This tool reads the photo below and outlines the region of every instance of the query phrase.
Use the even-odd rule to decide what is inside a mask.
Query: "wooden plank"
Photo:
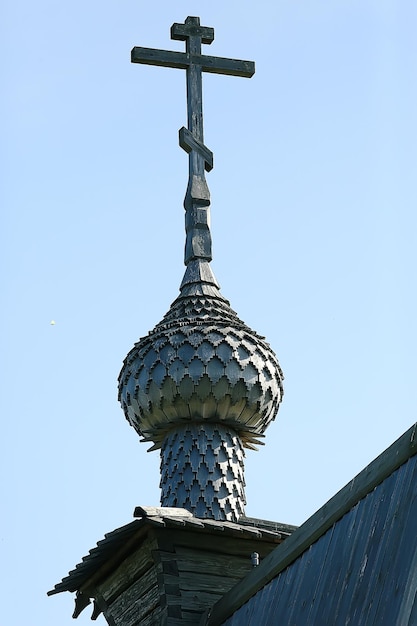
[[[186,69],[189,65],[189,60],[185,52],[180,52],[156,49],[152,48],[139,47],[135,46],[131,52],[131,62],[150,65],[182,69]]]
[[[183,127],[179,131],[179,143],[180,147],[184,149],[189,154],[193,149],[201,155],[205,162],[205,167],[206,171],[211,171],[213,168],[213,154],[202,142],[195,138],[189,130]]]
[[[147,615],[141,618],[140,626],[153,626],[158,625],[163,626],[169,623],[166,618],[166,608],[159,606]],[[124,626],[124,622],[122,622],[120,626]],[[138,622],[135,622],[134,626],[137,626]]]
[[[162,592],[168,595],[173,596],[171,595],[179,596],[181,595],[179,583],[180,580],[178,576],[174,576],[167,574],[158,574],[158,583]]]
[[[184,591],[193,591],[198,593],[202,591],[217,593],[222,595],[241,579],[237,576],[232,577],[208,574],[200,570],[198,576],[194,574],[188,573],[182,574],[179,578],[168,575],[164,575],[164,585],[176,585],[178,589],[178,593],[170,594],[167,588],[167,595],[179,595]]]
[[[207,621],[207,625],[214,626],[222,623],[259,590],[282,571],[316,541],[337,521],[363,498],[380,484],[411,457],[417,453],[417,424],[414,424],[409,430],[368,466],[302,525],[241,582],[237,588],[233,589],[218,602]]]
[[[165,560],[161,561],[156,558],[155,557],[155,561],[159,563],[162,569],[162,572],[168,574],[175,575],[173,576],[178,576],[179,572],[177,562],[176,560]],[[171,554],[171,559],[173,559],[173,557]],[[156,557],[158,556],[157,554]]]
[[[147,517],[145,518],[159,517],[163,518],[169,516],[177,518],[192,518],[193,514],[186,509],[170,507],[163,507],[141,506],[136,506],[134,512],[134,517]]]
[[[119,596],[123,589],[131,585],[133,580],[135,580],[142,576],[144,572],[150,569],[154,562],[152,554],[152,550],[156,548],[156,541],[152,540],[146,542],[132,554],[126,558],[120,566],[105,579],[106,580],[96,587],[102,595],[106,602],[111,603],[115,597]]]
[[[170,529],[166,528],[161,532],[155,528],[158,544],[161,550],[167,552],[172,551],[178,552],[180,546],[187,547],[203,551],[213,552],[214,547],[218,554],[243,556],[247,554],[249,559],[251,552],[256,551],[263,558],[282,541],[282,539],[270,537],[266,538],[262,537],[256,538],[245,536],[244,533],[237,535],[231,536],[220,530],[216,531],[214,535],[210,528],[193,532],[189,529]],[[285,543],[289,540],[285,538]]]
[[[202,613],[205,609],[214,605],[222,596],[221,594],[217,593],[203,592],[187,591],[183,591],[180,597],[169,597],[169,602],[170,606],[177,605],[187,609],[188,610]]]
[[[245,77],[250,78],[255,72],[255,66],[254,62],[206,55],[190,54],[181,52],[141,47],[135,46],[131,52],[131,62],[135,63],[180,69],[186,69],[192,65],[200,66],[203,71],[210,73],[216,73],[226,75]]]
[[[142,618],[155,610],[159,603],[160,597],[160,590],[155,577],[154,584],[149,589],[149,580],[144,584],[148,591],[144,592],[143,579],[138,580],[121,594],[109,607],[107,612],[112,616],[116,623],[125,626],[133,626],[139,623]]]
[[[225,75],[245,77],[249,78],[253,76],[255,72],[255,63],[251,61],[233,59],[203,55],[190,55],[191,62],[201,66],[202,70],[209,73],[216,73]]]
[[[298,526],[291,525],[273,521],[250,517],[246,516],[239,518],[239,524],[243,526],[247,525],[261,529],[262,531],[269,530],[275,532],[281,532],[285,534],[292,534],[296,529],[297,531]]]
[[[177,546],[175,557],[175,561],[178,571],[184,571],[189,567],[189,571],[201,571],[201,566],[203,562],[205,570],[213,573],[218,572],[220,567],[224,571],[232,571],[235,566],[245,569],[246,563],[251,570],[251,563],[250,552],[245,550],[244,554],[231,555],[215,551],[212,546],[211,551],[207,550],[202,550],[197,547],[193,548],[181,546]],[[158,562],[165,563],[169,563],[174,558],[170,552],[159,551],[156,555]],[[275,547],[271,545],[271,550]]]
[[[200,557],[200,560],[185,560],[179,564],[178,568],[181,576],[185,573],[198,574],[201,572],[202,566],[207,574],[219,575],[241,579],[250,571],[252,570],[252,565],[249,559],[240,560],[228,558],[226,565],[223,560],[217,560],[214,558],[210,560],[204,558],[203,561]]]
[[[168,617],[167,626],[182,626],[187,623],[189,626],[197,626],[200,622],[200,620],[202,613],[201,611],[195,612],[186,612],[182,611],[182,618]]]

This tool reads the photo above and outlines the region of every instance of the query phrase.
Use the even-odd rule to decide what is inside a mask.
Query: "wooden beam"
[[[182,52],[172,51],[141,47],[135,46],[131,52],[131,62],[135,63],[180,69],[186,69],[192,65],[200,66],[202,71],[212,73],[251,78],[255,72],[255,62],[249,61],[232,59],[207,55],[193,55]]]
[[[179,131],[179,144],[188,154],[193,150],[199,153],[205,162],[205,167],[206,171],[211,171],[213,168],[213,153],[201,142],[195,138],[189,130],[183,127]]]

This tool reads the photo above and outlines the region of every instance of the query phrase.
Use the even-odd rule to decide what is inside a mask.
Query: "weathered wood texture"
[[[311,626],[319,624],[342,624],[390,626],[414,626],[417,622],[417,596],[416,592],[417,566],[417,451],[416,424],[343,489],[278,548],[253,572],[215,606],[207,622],[210,626],[252,624],[273,625],[278,623]]]
[[[162,533],[158,530],[158,542],[159,550],[170,552],[175,552],[176,557],[183,550],[188,547],[196,553],[209,555],[210,553],[214,553],[220,557],[224,556],[228,557],[233,556],[237,556],[243,558],[247,555],[248,560],[250,563],[250,554],[254,551],[258,551],[262,559],[275,547],[282,541],[273,537],[268,541],[256,535],[250,538],[237,532],[235,535],[227,535],[221,530],[216,531],[216,535],[212,532],[200,532],[196,533],[189,530],[175,530],[166,528]]]
[[[132,626],[137,624],[141,624],[141,620],[157,608],[160,604],[160,591],[158,586],[155,571],[152,581],[150,576],[146,581],[142,578],[137,581],[130,587],[123,592],[120,597],[113,602],[107,610],[105,616],[110,615],[113,619],[116,625],[125,626]]]
[[[154,562],[153,553],[157,548],[157,541],[150,536],[143,543],[134,553],[127,557],[121,565],[97,587],[97,591],[106,603],[106,607],[103,611],[105,617],[109,624],[124,626],[149,625],[162,623],[162,616],[166,611],[160,604],[160,591],[158,579],[161,567]]]
[[[212,593],[205,591],[182,591],[180,597],[176,596],[171,596],[169,599],[171,606],[175,605],[181,608],[181,615],[183,611],[195,611],[196,617],[202,615],[205,609],[214,605],[217,600],[222,597],[222,593]]]
[[[134,47],[131,52],[131,62],[135,63],[181,69],[185,69],[189,68],[191,64],[201,67],[202,71],[210,73],[214,73],[248,78],[252,77],[255,71],[255,64],[251,61],[241,60],[197,54],[192,55],[182,52],[164,50],[141,47]]]
[[[187,110],[188,130],[184,128],[180,132],[180,145],[189,155],[189,178],[184,206],[189,215],[188,222],[193,224],[187,229],[185,252],[185,265],[197,259],[210,261],[212,257],[211,240],[208,216],[199,221],[194,218],[202,215],[203,211],[195,212],[196,208],[206,207],[204,213],[208,213],[210,202],[210,196],[204,173],[211,170],[213,166],[213,154],[204,144],[202,96],[202,73],[206,72],[251,78],[255,71],[255,66],[253,62],[242,60],[210,56],[202,54],[202,44],[211,44],[214,38],[214,28],[202,26],[198,17],[188,16],[183,24],[173,23],[170,38],[186,42],[186,52],[180,52],[141,47],[133,47],[131,54],[131,63],[136,63],[182,69],[186,69],[187,91]]]
[[[107,603],[102,612],[110,625],[123,626],[173,625],[180,623],[197,625],[206,609],[212,607],[222,596],[252,569],[250,555],[255,550],[265,557],[280,540],[278,534],[265,538],[258,529],[245,528],[239,532],[237,525],[230,525],[226,533],[218,523],[197,520],[195,529],[189,524],[196,519],[178,516],[178,527],[151,527],[148,535],[130,556],[96,588],[96,593]],[[188,526],[183,528],[186,519]]]
[[[119,596],[125,588],[128,588],[132,582],[145,575],[154,564],[152,551],[157,548],[157,544],[155,540],[150,540],[145,542],[142,546],[124,560],[123,565],[107,577],[105,583],[98,585],[98,589],[107,603],[111,603],[113,599]]]
[[[249,553],[244,556],[235,556],[232,559],[230,554],[213,553],[213,550],[202,550],[196,551],[191,548],[184,546],[179,546],[176,551],[175,556],[176,571],[200,574],[203,566],[205,574],[212,574],[218,576],[226,576],[242,578],[251,568]],[[161,551],[158,554],[158,558],[164,565],[173,558],[172,554]]]
[[[274,547],[274,541],[268,544],[248,538],[196,533],[182,530],[158,532],[158,543],[161,549],[154,555],[163,568],[163,583],[166,590],[176,588],[176,594],[167,592],[167,603],[171,606],[178,606],[181,610],[181,618],[190,623],[198,624],[201,616],[206,609],[210,607],[251,570],[250,553],[256,549],[266,556]],[[165,548],[171,548],[168,552]]]
[[[193,150],[199,153],[203,158],[205,162],[205,167],[206,171],[211,171],[213,168],[213,154],[202,142],[195,138],[189,130],[183,127],[179,131],[179,143],[182,148],[188,153],[189,153]]]
[[[165,607],[158,606],[156,609],[144,617],[139,621],[135,621],[131,624],[127,624],[126,626],[167,626],[168,622],[168,618],[167,613]],[[121,626],[125,626],[125,622],[122,622]]]

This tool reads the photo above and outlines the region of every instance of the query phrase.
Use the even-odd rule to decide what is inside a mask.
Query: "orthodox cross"
[[[253,62],[203,55],[201,51],[201,44],[211,44],[214,39],[214,28],[200,26],[200,17],[187,17],[184,24],[174,23],[171,28],[171,39],[186,41],[186,53],[140,47],[133,47],[131,54],[131,62],[182,69],[186,69],[187,89],[187,108],[188,128],[182,127],[179,132],[179,144],[189,155],[189,179],[184,204],[186,211],[186,228],[185,265],[195,259],[211,260],[211,238],[209,228],[209,214],[210,196],[205,177],[205,170],[210,171],[213,167],[213,153],[204,145],[202,99],[202,72],[206,72],[245,77],[251,77],[256,70]]]

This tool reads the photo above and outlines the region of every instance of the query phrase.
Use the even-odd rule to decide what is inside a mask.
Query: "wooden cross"
[[[255,71],[254,62],[204,55],[200,52],[202,43],[211,44],[214,39],[214,28],[200,26],[200,18],[188,16],[184,24],[174,23],[171,28],[171,39],[186,41],[186,53],[140,47],[133,47],[131,54],[131,62],[137,63],[182,69],[186,69],[187,87],[187,107],[188,129],[182,127],[179,132],[179,144],[189,155],[189,180],[184,205],[186,212],[186,229],[187,235],[185,257],[185,263],[197,258],[211,260],[211,241],[209,226],[208,208],[210,204],[210,197],[205,177],[205,170],[210,171],[213,167],[213,154],[204,144],[202,98],[202,71],[206,72],[245,77],[251,77]]]

